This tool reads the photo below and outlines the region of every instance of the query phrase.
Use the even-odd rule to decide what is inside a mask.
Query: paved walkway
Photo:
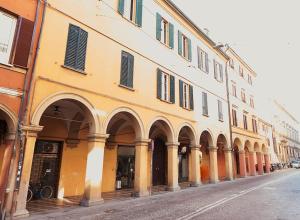
[[[189,219],[244,219],[279,219],[270,214],[273,218],[269,218],[265,213],[260,214],[265,218],[261,218],[257,214],[261,211],[267,208],[273,212],[272,205],[276,206],[274,213],[279,217],[278,210],[282,210],[278,207],[278,198],[285,198],[288,205],[294,201],[290,201],[285,196],[291,194],[283,189],[289,189],[292,184],[294,186],[293,191],[298,193],[298,200],[300,200],[300,170],[289,169],[280,171],[267,175],[244,178],[229,182],[223,182],[216,184],[203,185],[196,188],[189,188],[176,192],[171,192],[144,198],[134,198],[124,201],[112,201],[99,206],[86,208],[84,207],[75,207],[64,208],[54,212],[52,211],[43,215],[37,214],[31,216],[25,220],[68,219],[84,220],[113,219],[178,219],[182,220]],[[270,192],[275,192],[273,184],[282,184],[278,195],[270,195]],[[283,219],[300,219],[300,209],[293,214],[298,218],[280,218]],[[264,203],[260,205],[259,199],[263,201],[270,198],[268,205]],[[248,213],[248,218],[242,213]],[[283,205],[287,210],[289,210],[287,206]],[[227,206],[231,207],[229,209],[225,208]],[[283,196],[279,193],[285,193]],[[273,205],[275,200],[277,203]]]

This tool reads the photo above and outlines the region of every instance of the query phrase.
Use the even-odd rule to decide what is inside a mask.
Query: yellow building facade
[[[43,26],[34,74],[30,103],[28,109],[27,124],[22,127],[24,135],[24,152],[22,164],[17,181],[18,192],[13,216],[27,216],[27,192],[35,185],[51,186],[52,196],[59,199],[76,196],[82,196],[81,205],[88,206],[99,204],[103,201],[102,194],[123,189],[131,189],[134,196],[148,196],[156,186],[172,191],[179,190],[181,184],[187,183],[191,186],[198,186],[202,183],[215,183],[221,180],[232,180],[234,171],[230,139],[225,69],[228,58],[226,54],[176,7],[169,1],[158,0],[154,1],[79,1],[74,2],[54,0],[48,0],[43,20]],[[259,152],[264,147],[260,145]]]

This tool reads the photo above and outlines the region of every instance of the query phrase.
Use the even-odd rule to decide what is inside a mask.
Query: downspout
[[[40,29],[37,39],[36,53],[34,55],[32,64],[29,71],[27,72],[24,83],[24,87],[21,108],[20,106],[19,113],[18,128],[17,132],[19,140],[19,151],[14,153],[14,160],[17,161],[16,167],[12,166],[13,170],[11,170],[12,176],[11,184],[14,189],[14,193],[12,196],[12,202],[9,204],[6,203],[9,201],[6,201],[5,207],[11,207],[10,209],[11,213],[16,203],[17,195],[16,190],[17,192],[19,187],[18,180],[17,171],[19,164],[23,164],[22,158],[23,158],[25,143],[21,128],[22,125],[26,124],[27,117],[28,101],[30,97],[32,88],[32,83],[34,76],[35,69],[38,52],[39,50],[41,34],[43,26],[44,20],[44,16],[47,3],[47,0],[41,1],[43,0],[38,0],[38,4],[36,10],[35,22],[34,26],[33,35],[31,41],[31,45],[30,54],[32,55],[34,51],[34,44],[35,46],[34,40],[37,34],[37,29],[40,15],[39,12],[41,6],[41,2],[45,3],[44,4]],[[22,167],[20,171],[22,171]]]
[[[230,142],[231,150],[233,150],[233,145],[232,128],[232,121],[230,103],[229,86],[228,68],[228,64],[230,60],[227,60],[225,66],[226,85],[227,100],[228,106],[228,110],[229,126],[230,138]],[[225,54],[228,49],[228,45],[227,48],[225,51]]]
[[[28,79],[31,74],[30,73],[30,68],[29,68],[26,73],[23,86],[23,92],[21,100],[21,105],[19,109],[17,127],[15,133],[15,138],[12,147],[13,148],[9,158],[10,164],[8,169],[6,172],[8,173],[5,184],[5,191],[3,194],[3,198],[0,198],[2,203],[1,206],[1,215],[1,219],[6,217],[5,216],[7,204],[7,195],[10,191],[9,182],[11,182],[11,178],[14,178],[12,174],[13,174],[14,168],[14,162],[18,157],[17,149],[16,145],[18,145],[18,139],[20,135],[20,124],[22,120],[22,114],[24,106],[24,100],[26,96],[26,90]],[[30,51],[30,55],[33,53],[34,41],[36,34],[37,23],[37,19],[39,15],[40,1],[38,1],[35,14],[35,19],[33,33],[31,40]]]

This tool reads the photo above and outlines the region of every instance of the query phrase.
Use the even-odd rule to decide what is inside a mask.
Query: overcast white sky
[[[209,36],[216,42],[228,43],[257,73],[258,77],[257,81],[260,94],[275,98],[281,103],[300,121],[300,54],[300,0],[172,0],[202,29],[207,28],[210,32]]]

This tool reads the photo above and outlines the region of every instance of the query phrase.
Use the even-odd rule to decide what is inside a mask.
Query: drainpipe
[[[226,85],[226,92],[227,96],[228,110],[229,125],[230,139],[230,144],[232,151],[233,149],[233,144],[232,129],[232,125],[231,127],[232,121],[230,103],[229,86],[228,69],[228,65],[230,60],[227,60],[225,66]],[[225,54],[228,49],[230,47],[227,45],[226,44],[227,49],[225,50]]]
[[[35,16],[35,20],[32,38],[31,37],[30,57],[32,57],[34,50],[35,41],[33,40],[37,38],[37,45],[36,52],[34,55],[33,60],[26,74],[23,87],[23,94],[21,104],[18,115],[18,122],[15,142],[19,141],[19,147],[18,151],[14,145],[14,152],[12,156],[11,161],[10,177],[7,183],[11,181],[11,188],[15,188],[14,189],[13,195],[5,200],[4,203],[3,217],[5,217],[5,212],[9,211],[12,212],[13,208],[16,203],[17,195],[16,191],[18,190],[17,177],[16,175],[21,175],[17,172],[19,165],[23,162],[22,160],[23,156],[22,156],[25,143],[22,136],[21,126],[25,123],[26,125],[27,116],[26,118],[29,98],[31,94],[32,82],[34,75],[35,66],[40,43],[41,34],[44,21],[44,16],[47,3],[47,0],[44,0],[44,5],[42,13],[42,18],[39,35],[37,36],[37,30],[38,25],[39,21],[38,19],[40,15],[39,11],[40,9],[42,0],[38,0]]]

